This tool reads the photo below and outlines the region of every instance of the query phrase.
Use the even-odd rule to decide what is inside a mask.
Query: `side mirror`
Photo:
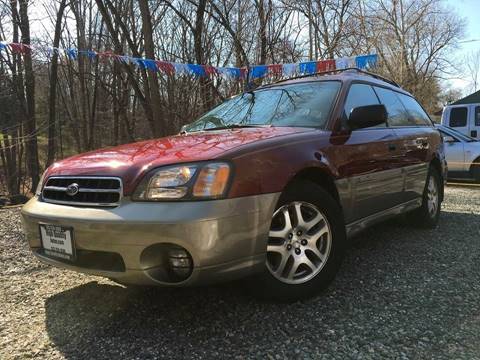
[[[353,130],[357,129],[366,128],[386,123],[388,116],[387,110],[384,105],[369,105],[367,106],[362,106],[353,108],[348,119],[348,123],[349,127]]]
[[[443,141],[446,143],[453,143],[457,141],[452,137],[453,136],[448,135],[444,135],[443,137]]]

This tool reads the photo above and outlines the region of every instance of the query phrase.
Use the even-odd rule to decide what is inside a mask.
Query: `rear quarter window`
[[[480,126],[480,106],[476,106],[475,111],[475,126]]]
[[[456,108],[451,108],[449,116],[449,126],[452,127],[464,127],[467,125],[467,121],[468,109],[465,107],[454,107]]]

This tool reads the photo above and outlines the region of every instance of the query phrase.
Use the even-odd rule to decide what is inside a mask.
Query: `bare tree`
[[[474,93],[475,92],[480,89],[480,50],[476,50],[466,55],[464,64],[466,69],[466,75],[469,79],[471,83],[471,87]]]

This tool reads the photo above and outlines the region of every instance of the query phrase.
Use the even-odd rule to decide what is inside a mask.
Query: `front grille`
[[[48,179],[42,191],[42,199],[47,202],[81,206],[107,206],[111,207],[119,204],[122,194],[122,184],[120,178],[108,177],[85,177],[52,177]]]

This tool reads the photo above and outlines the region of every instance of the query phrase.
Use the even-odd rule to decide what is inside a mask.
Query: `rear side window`
[[[480,126],[480,106],[477,106],[475,109],[475,126]]]
[[[375,90],[382,104],[385,105],[388,115],[388,126],[409,126],[413,124],[409,122],[409,115],[406,109],[400,100],[396,92],[384,88],[376,87],[375,86]]]
[[[467,124],[467,118],[468,112],[466,107],[456,107],[450,109],[449,123],[450,127],[465,127]]]
[[[432,126],[432,123],[426,113],[423,109],[415,99],[409,96],[399,93],[398,95],[409,114],[409,121],[411,125],[416,126]]]
[[[378,105],[379,103],[378,99],[373,89],[370,85],[364,84],[353,84],[351,86],[346,100],[344,109],[346,117],[348,118],[352,110],[357,107],[371,105]],[[379,126],[385,126],[384,124]]]

